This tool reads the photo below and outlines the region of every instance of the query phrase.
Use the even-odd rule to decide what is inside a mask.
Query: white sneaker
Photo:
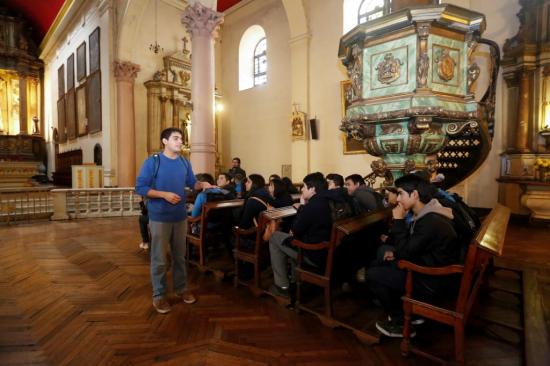
[[[142,241],[139,245],[140,248],[145,250],[149,249],[149,247],[148,243],[143,242]]]

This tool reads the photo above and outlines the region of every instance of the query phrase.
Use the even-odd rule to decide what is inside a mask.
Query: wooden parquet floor
[[[189,273],[190,282],[199,301],[192,305],[179,304],[172,297],[173,311],[166,315],[157,314],[151,305],[148,254],[138,248],[139,236],[137,217],[56,222],[40,222],[0,228],[0,365],[298,365],[426,365],[428,361],[417,358],[405,359],[400,356],[398,340],[386,340],[380,345],[369,347],[362,344],[348,331],[323,327],[317,319],[307,314],[298,314],[278,305],[269,298],[256,298],[244,287],[234,288],[230,283],[216,282],[213,277],[191,269]],[[522,359],[516,347],[472,333],[468,335],[470,365],[520,365]]]

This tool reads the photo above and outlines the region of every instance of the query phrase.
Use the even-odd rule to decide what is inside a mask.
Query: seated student
[[[268,190],[273,199],[273,207],[277,208],[282,207],[292,206],[293,202],[292,198],[287,191],[285,186],[281,179],[275,178],[269,182]]]
[[[300,193],[299,191],[294,185],[290,179],[291,178],[285,177],[283,177],[282,180],[286,187],[288,193],[291,194],[295,194]]]
[[[270,182],[274,179],[278,179],[281,180],[281,177],[277,174],[271,174],[269,177],[268,182]]]
[[[264,179],[261,175],[255,174],[251,174],[247,179],[245,183],[246,189],[246,199],[242,215],[238,226],[243,229],[247,229],[255,225],[261,212],[267,209],[267,205],[273,206],[273,199],[266,188]]]
[[[382,197],[371,188],[367,186],[363,178],[358,174],[353,174],[346,177],[345,180],[345,186],[347,189],[349,195],[353,197],[356,203],[357,207],[358,213],[362,213],[367,212],[378,209],[383,208]]]
[[[343,188],[344,186],[344,180],[342,175],[334,173],[329,173],[331,174],[327,174],[326,178],[329,190]]]
[[[402,337],[403,321],[403,310],[401,298],[405,290],[406,271],[397,268],[397,260],[407,260],[422,266],[437,267],[458,263],[459,259],[459,248],[457,244],[457,236],[452,221],[453,216],[451,209],[442,206],[437,200],[432,198],[435,189],[427,181],[418,176],[410,174],[397,179],[395,183],[398,190],[398,205],[392,210],[393,220],[391,229],[393,237],[393,247],[386,247],[381,260],[383,264],[369,268],[367,272],[367,281],[370,289],[379,300],[389,316],[388,320],[375,323],[377,328],[382,333],[391,337]],[[435,297],[455,287],[455,278],[451,276],[447,277],[434,277],[419,275],[415,275],[414,292],[416,297]],[[405,220],[408,211],[413,211],[413,221],[408,228]],[[413,330],[411,336],[415,334]]]
[[[268,187],[268,190],[273,199],[273,207],[278,208],[292,206],[294,202],[290,194],[287,192],[286,187],[282,180],[276,178],[271,180]],[[295,217],[291,216],[283,219],[280,227],[281,231],[288,232],[294,218]]]
[[[245,177],[239,173],[236,173],[231,179],[231,183],[234,184],[237,198],[243,198],[245,194],[244,181]]]
[[[191,214],[191,217],[197,217],[201,215],[202,209],[204,205],[208,200],[209,195],[216,194],[217,197],[216,200],[233,199],[231,198],[235,198],[229,190],[224,189],[214,186],[214,179],[211,174],[206,173],[198,174],[197,173],[196,178],[198,182],[207,182],[214,187],[208,188],[197,194],[193,207]]]
[[[230,192],[235,197],[237,197],[235,184],[231,181],[231,176],[227,173],[220,173],[218,176],[217,182],[217,186]]]
[[[316,243],[330,240],[332,221],[328,200],[323,196],[323,192],[327,190],[327,184],[322,173],[313,173],[306,176],[303,181],[301,201],[302,205],[298,212],[289,234],[279,231],[274,232],[269,241],[271,262],[274,275],[274,285],[269,289],[273,294],[281,296],[289,296],[289,290],[290,284],[295,282],[294,273],[298,252],[297,248],[291,245],[291,240],[295,238],[305,243]],[[321,267],[326,259],[326,252],[320,251],[304,251],[304,261],[310,265]],[[289,281],[287,267],[287,262],[290,258],[291,264],[291,276]]]

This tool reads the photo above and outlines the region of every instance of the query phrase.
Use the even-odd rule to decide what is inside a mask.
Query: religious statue
[[[186,113],[185,119],[181,119],[181,129],[183,134],[182,138],[183,146],[184,148],[188,148],[190,147],[189,140],[189,135],[188,126],[190,125],[191,121],[191,117],[190,113]]]

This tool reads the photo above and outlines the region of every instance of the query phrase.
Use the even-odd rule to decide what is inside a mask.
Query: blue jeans
[[[186,219],[178,222],[160,222],[150,221],[151,243],[150,249],[151,261],[150,269],[153,292],[153,299],[165,298],[167,285],[166,282],[166,248],[170,247],[172,262],[172,270],[173,288],[176,293],[180,293],[186,289],[187,284],[186,241],[187,226]]]

